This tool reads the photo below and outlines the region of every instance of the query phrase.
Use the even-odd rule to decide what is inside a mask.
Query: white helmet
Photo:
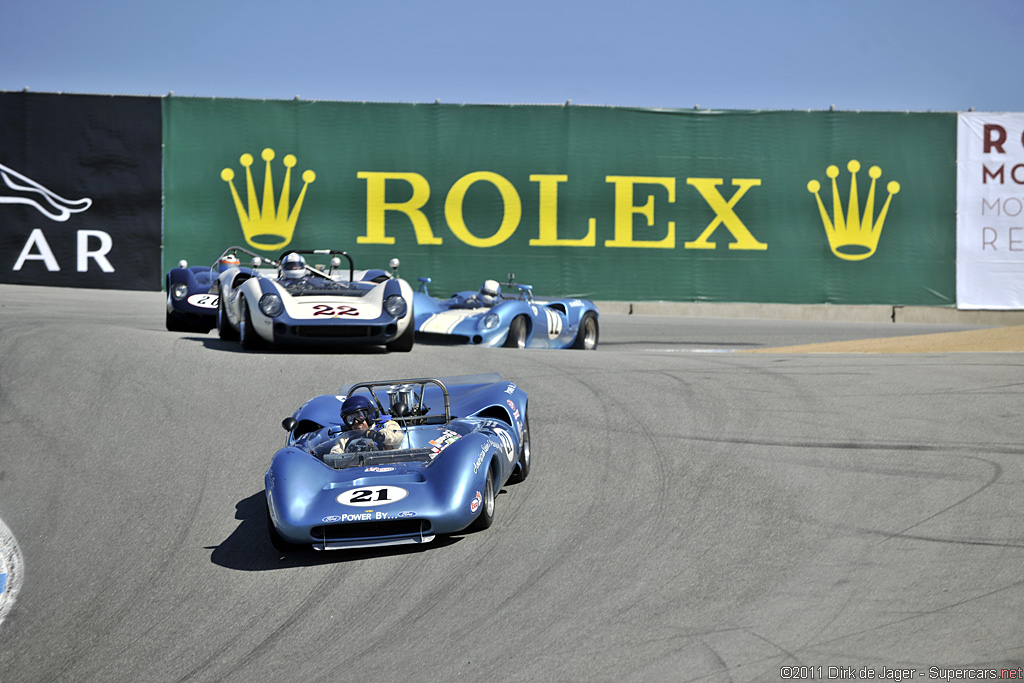
[[[497,300],[500,295],[500,286],[498,282],[494,280],[486,280],[483,284],[479,291],[479,297],[482,302],[487,305],[493,305]]]
[[[281,263],[281,267],[282,277],[293,279],[303,277],[306,273],[306,263],[303,257],[297,253],[289,253]]]

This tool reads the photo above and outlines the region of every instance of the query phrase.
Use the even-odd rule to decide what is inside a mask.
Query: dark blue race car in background
[[[189,266],[186,260],[181,260],[176,267],[170,270],[165,277],[165,286],[167,294],[166,309],[166,328],[171,331],[182,332],[198,332],[207,333],[215,327],[219,300],[217,282],[220,272],[232,267],[241,267],[236,251],[229,247],[211,266]],[[251,275],[253,269],[248,267],[241,270]]]

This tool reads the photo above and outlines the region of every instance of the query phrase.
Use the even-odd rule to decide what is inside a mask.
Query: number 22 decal
[[[333,306],[326,304],[317,304],[313,306],[313,316],[327,316],[331,317],[346,316],[358,316],[359,312],[357,308],[346,305]]]

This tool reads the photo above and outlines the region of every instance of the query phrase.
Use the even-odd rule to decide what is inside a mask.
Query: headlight
[[[497,327],[500,321],[500,319],[497,313],[491,312],[484,317],[480,325],[482,329],[487,330],[493,329]]]
[[[384,307],[388,314],[396,318],[400,318],[404,316],[407,310],[407,305],[403,297],[399,295],[391,295],[384,300]]]
[[[275,293],[267,293],[262,296],[259,302],[259,308],[262,313],[269,317],[275,317],[281,314],[284,309],[282,301],[279,295]]]
[[[172,296],[174,300],[179,301],[185,298],[188,292],[188,288],[186,284],[182,283],[177,283],[172,286]]]

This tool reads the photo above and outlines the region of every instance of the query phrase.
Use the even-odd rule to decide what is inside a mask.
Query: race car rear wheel
[[[592,350],[597,347],[599,335],[599,328],[596,316],[591,312],[586,312],[582,318],[576,340],[573,346],[574,349]]]
[[[244,349],[249,350],[258,350],[266,348],[268,344],[255,330],[252,324],[251,314],[247,302],[242,301],[242,323],[240,333],[241,344]]]
[[[528,417],[524,419],[524,425],[521,450],[520,451],[518,462],[509,480],[513,484],[519,483],[527,478],[530,472],[531,464],[531,454],[529,424]]]
[[[526,318],[523,316],[518,316],[512,320],[504,346],[508,348],[526,348],[527,329]]]
[[[472,532],[485,530],[491,526],[494,520],[495,498],[495,483],[496,472],[492,469],[488,474],[482,496],[481,509],[479,515],[473,523],[468,527],[468,531]]]
[[[233,328],[228,320],[225,308],[224,298],[222,294],[219,299],[216,325],[220,339],[228,341],[237,341],[239,338],[237,330]]]

